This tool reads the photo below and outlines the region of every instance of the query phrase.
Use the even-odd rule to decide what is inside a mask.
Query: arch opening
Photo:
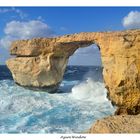
[[[90,82],[89,81],[91,82],[87,84],[94,84],[94,82],[99,82],[103,83],[103,77],[102,73],[103,69],[102,64],[100,51],[99,46],[95,45],[97,44],[93,44],[86,47],[78,48],[74,53],[72,56],[70,56],[65,72],[63,78],[63,82],[66,81],[72,81],[70,85],[64,84],[63,83],[60,85],[66,85],[64,86],[62,91],[67,92],[71,92],[75,86],[86,81]],[[65,90],[64,88],[65,86]],[[60,87],[61,89],[61,86]]]
[[[99,47],[95,44],[94,44],[87,47],[78,48],[72,56],[70,56],[69,60],[63,79],[62,86],[63,84],[64,93],[69,93],[69,97],[73,99],[75,102],[75,100],[83,105],[84,103],[84,109],[86,109],[85,105],[86,107],[94,112],[96,112],[95,117],[96,115],[96,119],[94,117],[93,120],[99,119],[114,113],[115,108],[113,107],[111,103],[107,98],[107,90],[105,87],[103,80],[103,73],[102,75],[103,69],[100,51]],[[97,114],[101,115],[98,116]]]
[[[100,51],[100,49],[98,45],[97,44],[93,44],[87,47],[82,48],[78,48],[74,53],[69,59],[69,61],[68,65],[74,65],[89,66],[102,66]]]

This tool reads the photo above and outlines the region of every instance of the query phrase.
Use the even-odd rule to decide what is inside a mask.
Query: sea
[[[37,133],[58,134],[85,133],[92,125],[96,120],[106,117],[114,113],[115,108],[107,98],[107,91],[103,82],[102,71],[102,67],[98,66],[67,66],[62,83],[61,83],[60,87],[56,93],[51,94],[45,91],[33,91],[17,85],[14,81],[10,72],[5,65],[0,65],[0,133]]]

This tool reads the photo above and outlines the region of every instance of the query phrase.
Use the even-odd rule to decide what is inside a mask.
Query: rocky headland
[[[17,57],[12,58],[7,61],[7,65],[11,72],[14,79],[16,83],[22,86],[31,88],[40,89],[46,89],[50,92],[56,91],[63,78],[64,72],[68,62],[69,57],[80,47],[87,47],[90,45],[95,44],[99,47],[101,54],[101,58],[103,66],[103,74],[104,82],[108,91],[108,98],[113,102],[111,103],[115,105],[119,108],[116,111],[116,115],[127,114],[123,116],[114,116],[97,121],[89,131],[91,133],[122,133],[133,133],[140,132],[140,128],[137,125],[140,118],[139,114],[140,112],[140,48],[140,30],[125,30],[127,31],[105,32],[85,32],[76,34],[68,35],[52,38],[39,38],[28,40],[21,40],[13,42],[11,46],[10,51],[11,55],[15,55]],[[122,130],[117,124],[121,125],[123,129],[126,125],[130,125],[130,127],[133,131],[126,129]],[[136,117],[136,121],[132,120]],[[112,129],[110,132],[110,127]],[[136,129],[132,128],[135,127]]]

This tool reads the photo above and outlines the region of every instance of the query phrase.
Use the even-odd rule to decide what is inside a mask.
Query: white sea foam
[[[18,86],[11,80],[4,80],[0,81],[0,133],[75,133],[82,132],[89,128],[94,121],[100,118],[104,117],[113,113],[114,109],[111,104],[106,97],[106,90],[103,83],[99,82],[95,82],[92,78],[88,78],[84,81],[79,83],[79,81],[63,81],[60,88],[69,87],[73,89],[67,93],[63,93],[49,94],[45,92],[36,91],[28,90]]]
[[[81,100],[94,102],[98,103],[102,103],[103,102],[108,101],[106,97],[106,92],[107,92],[105,88],[103,83],[99,82],[95,82],[93,79],[89,78],[85,81],[84,81],[77,85],[72,88],[72,94],[69,96],[73,96],[73,98]]]
[[[78,71],[76,70],[69,70],[64,74],[70,74]]]

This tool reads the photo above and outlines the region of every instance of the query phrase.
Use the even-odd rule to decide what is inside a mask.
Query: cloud
[[[12,13],[16,13],[21,19],[23,19],[27,17],[27,13],[26,15],[23,11],[13,7],[11,8],[0,8],[0,14],[9,13],[14,12]]]
[[[54,33],[50,27],[45,23],[39,20],[31,20],[26,22],[20,21],[12,21],[6,24],[6,26],[4,30],[5,35],[2,39],[1,37],[0,44],[0,46],[7,48],[10,46],[11,42],[12,41],[22,39],[29,39],[37,37],[46,37],[53,36]]]
[[[123,18],[123,25],[126,29],[127,28],[131,29],[140,28],[140,12],[138,11],[132,11],[128,13],[128,15]]]
[[[99,52],[99,50],[97,46],[93,44],[94,45],[90,45],[89,47],[84,48],[80,48],[74,53],[77,55],[82,55],[80,54],[84,55],[82,54],[86,55],[93,54]]]
[[[101,59],[100,52],[97,46],[95,45],[90,45],[90,46],[83,48],[81,48],[77,49],[75,53],[71,56],[69,60],[68,65],[90,65],[101,66]]]

